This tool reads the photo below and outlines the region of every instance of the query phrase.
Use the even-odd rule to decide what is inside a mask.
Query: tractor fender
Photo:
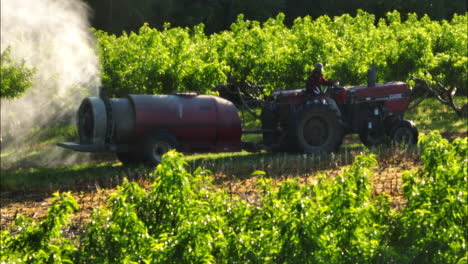
[[[293,113],[295,117],[303,111],[304,109],[309,108],[313,105],[325,105],[334,111],[335,111],[336,115],[340,117],[340,121],[341,119],[341,112],[338,106],[334,100],[328,97],[315,97],[317,98],[312,98],[295,108]]]

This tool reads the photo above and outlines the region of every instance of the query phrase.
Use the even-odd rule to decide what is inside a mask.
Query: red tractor
[[[363,86],[325,88],[324,92],[318,95],[310,93],[305,90],[276,91],[268,98],[261,115],[263,134],[263,142],[266,147],[274,151],[296,151],[310,153],[332,152],[338,150],[345,134],[358,133],[362,142],[367,146],[378,145],[393,141],[399,144],[404,144],[408,145],[417,143],[418,132],[413,122],[402,118],[409,104],[408,87],[404,82],[390,82]]]

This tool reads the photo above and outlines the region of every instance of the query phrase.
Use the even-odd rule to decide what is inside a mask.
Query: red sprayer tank
[[[236,151],[240,150],[241,130],[241,122],[236,109],[232,103],[219,97],[203,95],[187,94],[179,95],[130,95],[129,98],[134,106],[135,116],[135,136],[139,138],[143,137],[149,133],[157,132],[159,130],[168,130],[181,143],[182,151],[188,152],[199,151],[211,151],[215,152],[230,151]]]
[[[120,158],[126,160],[130,157],[134,160],[147,160],[149,155],[160,156],[171,147],[183,152],[232,152],[241,150],[241,138],[242,132],[240,119],[236,107],[230,102],[220,97],[190,93],[167,95],[130,95],[125,98],[104,98],[90,97],[84,99],[78,112],[78,130],[80,138],[80,143],[59,142],[60,146],[80,151],[91,152],[116,152]],[[155,145],[151,150],[148,145]]]

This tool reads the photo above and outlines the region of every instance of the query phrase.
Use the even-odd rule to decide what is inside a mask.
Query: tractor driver
[[[315,96],[319,96],[322,92],[321,87],[322,85],[326,85],[330,86],[334,85],[334,81],[330,80],[327,79],[323,77],[323,65],[320,63],[316,63],[314,69],[311,73],[306,82],[306,91],[310,93]]]

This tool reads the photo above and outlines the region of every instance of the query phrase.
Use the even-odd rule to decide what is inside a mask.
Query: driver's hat
[[[316,63],[315,65],[315,69],[319,70],[323,70],[323,64],[321,63]]]

